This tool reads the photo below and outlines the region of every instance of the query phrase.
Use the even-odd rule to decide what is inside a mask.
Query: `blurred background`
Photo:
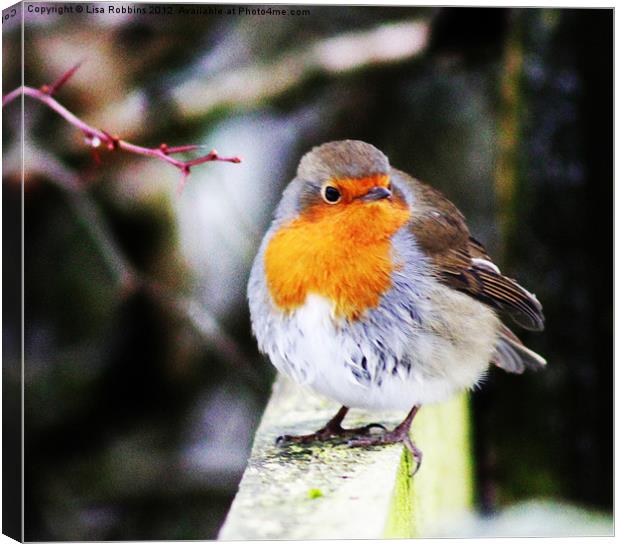
[[[209,12],[181,14],[176,3],[172,14],[25,13],[25,85],[49,84],[80,60],[82,65],[55,98],[91,125],[143,146],[198,144],[244,158],[241,164],[211,163],[195,167],[183,192],[178,194],[179,171],[164,162],[121,152],[91,152],[82,134],[40,103],[25,97],[25,536],[26,540],[204,539],[215,538],[240,480],[275,371],[258,353],[252,336],[244,291],[251,263],[281,191],[294,174],[300,156],[313,146],[333,139],[362,139],[384,150],[392,164],[441,189],[466,214],[471,229],[506,273],[537,294],[545,309],[547,328],[543,334],[521,333],[522,340],[549,360],[546,371],[516,376],[493,369],[484,387],[473,395],[478,510],[485,520],[502,520],[521,505],[542,504],[535,516],[517,515],[511,526],[534,519],[554,535],[594,520],[610,528],[612,505],[612,10],[295,6],[296,15],[228,15]],[[18,398],[20,333],[20,108],[17,101],[3,109],[4,401]],[[17,17],[3,23],[3,95],[20,84],[20,26]],[[19,433],[19,423],[5,411],[5,429]],[[551,510],[567,516],[554,533]]]

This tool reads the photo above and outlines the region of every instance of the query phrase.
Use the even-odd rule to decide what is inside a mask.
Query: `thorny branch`
[[[190,160],[184,161],[176,159],[171,156],[180,153],[194,151],[205,147],[201,145],[195,144],[174,147],[170,147],[164,143],[155,148],[149,148],[130,143],[101,129],[94,128],[83,121],[57,101],[51,96],[60,89],[77,70],[81,64],[78,63],[65,73],[55,82],[50,85],[44,85],[38,89],[27,86],[21,86],[4,96],[2,100],[3,107],[16,99],[23,94],[35,99],[46,105],[83,133],[88,145],[95,149],[103,145],[110,151],[121,150],[132,153],[148,156],[162,160],[176,167],[181,173],[181,178],[179,190],[183,188],[193,166],[214,161],[237,163],[241,162],[241,157],[221,157],[214,148],[206,154]]]
[[[49,179],[68,194],[70,203],[78,216],[83,220],[120,288],[126,294],[141,287],[185,318],[212,347],[247,378],[249,385],[262,392],[265,386],[264,381],[251,360],[221,326],[214,317],[195,300],[172,293],[168,288],[141,275],[125,258],[99,214],[98,208],[81,186],[79,179],[50,156],[43,155],[38,162],[45,165],[44,170]],[[212,161],[241,162],[239,157],[220,157],[214,149],[204,156],[186,161],[175,160],[171,155],[197,150],[204,146],[188,145],[173,147],[163,144],[158,148],[146,148],[132,144],[88,125],[51,97],[80,67],[78,63],[51,85],[44,85],[39,89],[22,86],[5,95],[2,100],[3,107],[23,95],[28,95],[42,102],[58,113],[71,124],[83,132],[89,144],[95,148],[104,143],[110,151],[119,149],[160,159],[178,168],[182,174],[181,189],[193,166]]]

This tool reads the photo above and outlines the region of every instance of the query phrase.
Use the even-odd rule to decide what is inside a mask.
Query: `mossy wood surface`
[[[308,433],[320,428],[340,407],[304,390],[280,376],[274,386],[274,391],[257,432],[251,456],[237,495],[219,535],[224,540],[372,538],[400,538],[426,535],[454,520],[472,505],[472,470],[469,440],[469,416],[466,394],[439,405],[423,407],[414,421],[413,438],[424,453],[423,468],[413,477],[409,476],[413,467],[412,456],[400,445],[350,449],[345,443],[275,446],[275,440],[279,435]],[[406,414],[398,412],[367,412],[351,410],[343,426],[358,426],[379,421],[389,427],[397,424]]]

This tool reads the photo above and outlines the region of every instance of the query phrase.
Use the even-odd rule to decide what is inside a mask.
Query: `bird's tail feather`
[[[547,363],[543,357],[526,347],[510,329],[503,325],[500,329],[495,352],[491,361],[497,366],[508,372],[522,374],[526,368],[534,370],[538,370],[545,367]]]

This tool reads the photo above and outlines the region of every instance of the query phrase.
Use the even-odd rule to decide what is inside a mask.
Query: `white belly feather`
[[[419,320],[415,324],[402,321],[394,324],[397,333],[381,340],[388,344],[394,360],[387,362],[380,357],[381,350],[377,346],[377,340],[363,335],[351,334],[350,325],[334,319],[332,305],[325,299],[317,295],[309,295],[304,305],[288,316],[282,316],[280,326],[272,329],[273,335],[265,349],[276,367],[302,385],[308,386],[316,391],[349,407],[376,409],[409,409],[415,404],[425,404],[445,400],[458,391],[473,387],[485,372],[493,352],[499,322],[493,311],[467,296],[437,284],[433,290],[432,301],[420,310]],[[450,316],[448,322],[435,316]],[[399,358],[408,364],[399,364]]]

